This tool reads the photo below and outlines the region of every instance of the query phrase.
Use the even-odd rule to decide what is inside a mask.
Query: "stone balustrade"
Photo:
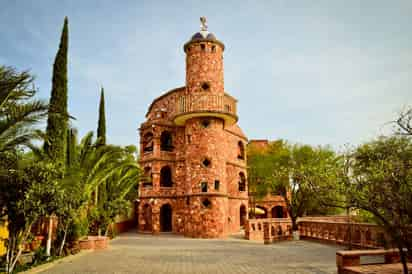
[[[269,243],[281,240],[291,239],[292,233],[291,229],[292,225],[290,218],[265,218],[263,219],[249,219],[246,224],[245,229],[245,238],[249,240],[253,240],[262,241],[266,243]]]
[[[179,125],[184,123],[186,120],[199,115],[202,116],[205,112],[209,116],[214,116],[222,118],[231,125],[237,121],[237,104],[236,99],[226,94],[222,95],[214,94],[206,94],[208,95],[202,94],[198,94],[182,95],[177,98],[176,107],[175,117],[174,122]]]
[[[228,95],[222,95],[210,94],[206,95],[202,94],[191,94],[189,95],[181,95],[178,99],[177,114],[181,113],[203,111],[212,111],[227,112],[236,115],[236,100]]]
[[[373,248],[382,247],[389,243],[389,237],[384,232],[382,228],[373,224],[364,223],[338,222],[323,220],[312,220],[304,219],[299,221],[299,227],[300,237],[304,239],[314,239],[341,244],[347,244],[351,242],[353,246],[361,248]]]
[[[374,224],[349,222],[347,217],[338,218],[334,217],[306,217],[298,219],[300,237],[303,239],[314,239],[337,244],[349,244],[350,241],[354,247],[363,248],[374,248],[385,247],[390,242],[388,237],[384,232],[382,228]],[[263,219],[249,219],[245,227],[245,238],[251,240],[255,240],[267,242],[272,242],[279,239],[290,238],[292,233],[291,228],[292,224],[290,218],[267,218]]]

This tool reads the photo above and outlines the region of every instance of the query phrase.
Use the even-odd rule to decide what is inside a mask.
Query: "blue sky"
[[[44,0],[40,1],[0,0],[0,64],[13,66],[20,70],[29,70],[35,75],[40,97],[48,100],[51,86],[52,65],[57,49],[64,16],[69,16],[69,111],[77,120],[73,122],[83,136],[88,130],[96,130],[99,87],[103,85],[106,93],[107,131],[109,143],[126,145],[138,143],[138,128],[152,99],[171,89],[185,84],[185,62],[182,46],[199,27],[199,16],[207,16],[210,31],[226,44],[224,59],[226,90],[238,99],[239,124],[250,139],[286,139],[292,142],[315,144],[329,144],[338,149],[346,143],[358,144],[391,130],[385,123],[395,118],[398,112],[412,103],[412,1],[351,0],[339,1],[322,0],[314,1],[182,1]]]

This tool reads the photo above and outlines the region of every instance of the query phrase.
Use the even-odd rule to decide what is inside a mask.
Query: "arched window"
[[[152,176],[151,167],[145,167],[144,170],[144,176],[143,183],[143,187],[151,187],[152,185]]]
[[[172,172],[170,167],[168,166],[163,166],[160,172],[160,186],[163,187],[172,187],[173,184],[172,179]]]
[[[166,151],[171,151],[173,150],[173,146],[172,135],[171,133],[167,131],[163,131],[160,138],[161,144],[161,150]]]
[[[246,178],[243,172],[240,172],[239,175],[239,182],[238,187],[239,191],[246,191]]]
[[[146,152],[152,152],[153,150],[153,134],[150,132],[149,132],[145,134],[143,138],[143,151]]]
[[[237,158],[243,160],[245,159],[245,156],[244,145],[242,141],[239,141],[238,144],[238,154]]]
[[[281,206],[276,206],[272,208],[271,213],[271,217],[274,218],[283,218],[283,207]]]

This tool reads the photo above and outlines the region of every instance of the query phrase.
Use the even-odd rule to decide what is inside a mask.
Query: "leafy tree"
[[[30,234],[33,224],[43,216],[50,216],[59,206],[58,202],[62,192],[59,183],[62,173],[60,169],[52,163],[38,162],[25,163],[21,160],[14,163],[15,169],[9,169],[0,174],[0,198],[3,202],[3,214],[7,216],[9,236],[7,244],[6,267],[7,273],[12,273],[16,265]]]
[[[412,224],[412,141],[405,137],[394,136],[396,137],[383,137],[360,146],[353,152],[350,164],[351,173],[350,180],[345,181],[348,195],[353,206],[371,213],[378,224],[382,226],[387,233],[391,238],[394,245],[399,248],[402,262],[404,266],[404,273],[408,273],[406,266],[406,255],[404,249],[411,256],[412,239],[408,233]]]
[[[334,183],[336,180],[336,171],[339,167],[338,163],[338,159],[335,154],[331,149],[322,147],[312,147],[308,145],[290,145],[282,141],[278,141],[271,144],[260,159],[258,167],[248,167],[257,173],[256,177],[263,182],[261,184],[263,191],[269,191],[276,192],[284,198],[287,207],[288,213],[292,221],[292,228],[294,231],[298,230],[297,219],[305,214],[310,209],[321,205],[324,200],[332,199],[330,197],[337,194],[334,190]]]
[[[54,61],[53,70],[52,88],[50,101],[46,132],[48,139],[45,143],[44,146],[45,151],[54,162],[64,165],[66,158],[66,142],[68,125],[67,94],[68,89],[67,86],[67,65],[68,43],[68,19],[65,17],[59,48]]]

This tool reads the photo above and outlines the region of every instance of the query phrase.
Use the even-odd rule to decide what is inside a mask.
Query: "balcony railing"
[[[177,114],[181,114],[189,112],[206,111],[214,111],[218,112],[229,113],[236,116],[236,100],[226,95],[221,95],[199,94],[194,94],[192,95],[183,95],[178,98],[177,107]]]
[[[177,97],[176,115],[175,122],[180,123],[185,121],[185,119],[176,119],[179,117],[185,116],[185,114],[204,113],[212,113],[217,114],[214,116],[225,116],[230,123],[236,122],[237,118],[236,100],[228,95],[222,95],[206,94],[198,94],[184,95]]]

